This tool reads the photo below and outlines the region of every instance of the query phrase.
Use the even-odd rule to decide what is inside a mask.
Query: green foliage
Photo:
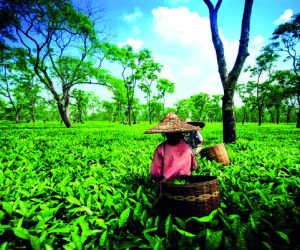
[[[221,207],[208,215],[183,219],[169,215],[158,214],[157,201],[157,183],[149,177],[149,168],[154,149],[164,138],[159,135],[146,135],[142,133],[150,126],[143,124],[127,127],[119,123],[97,122],[88,122],[84,124],[75,123],[72,129],[64,129],[62,124],[51,123],[43,124],[37,123],[33,128],[28,124],[15,125],[8,123],[0,123],[0,146],[2,150],[0,156],[0,249],[16,249],[20,248],[39,249],[120,249],[138,248],[159,249],[266,249],[296,249],[299,245],[299,238],[297,232],[300,222],[299,197],[300,193],[299,164],[299,132],[290,125],[265,125],[258,127],[250,124],[237,126],[239,142],[226,146],[232,165],[226,166],[197,157],[199,167],[192,173],[196,175],[213,175],[218,176],[221,199]],[[221,124],[207,124],[202,132],[205,147],[220,143],[222,138]]]

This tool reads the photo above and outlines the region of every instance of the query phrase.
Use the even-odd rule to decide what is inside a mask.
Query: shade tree
[[[297,100],[298,108],[297,116],[298,116],[296,127],[300,129],[300,42],[299,44],[300,38],[300,12],[299,14],[294,15],[291,20],[283,24],[278,25],[278,26],[273,33],[272,40],[270,44],[270,48],[279,53],[284,57],[284,62],[291,62],[291,68],[294,73],[296,79],[295,84],[295,92]]]
[[[153,93],[154,89],[153,88],[156,83],[157,83],[158,77],[158,73],[160,73],[162,68],[162,65],[156,62],[155,62],[153,58],[148,59],[143,65],[142,72],[143,75],[141,83],[140,82],[139,87],[145,95],[145,97],[148,109],[148,114],[149,122],[151,125],[153,117],[152,111],[153,101]]]
[[[0,68],[0,94],[7,100],[11,107],[15,115],[15,119],[16,123],[19,123],[20,119],[21,110],[28,110],[31,118],[34,123],[36,119],[35,114],[35,107],[39,97],[39,93],[41,92],[41,87],[37,78],[26,60],[24,52],[22,49],[17,48],[5,52],[1,51]]]
[[[71,88],[78,84],[98,84],[107,85],[107,78],[108,72],[99,68],[101,64],[96,66],[95,61],[100,57],[94,47],[99,45],[100,41],[95,28],[95,24],[100,14],[96,16],[91,8],[88,13],[75,8],[69,0],[39,0],[35,1],[25,1],[19,5],[11,4],[7,6],[15,11],[15,18],[19,21],[13,24],[15,37],[18,39],[18,46],[21,46],[27,50],[28,57],[34,71],[39,80],[52,95],[56,103],[60,116],[66,127],[72,126],[69,119]]]
[[[262,121],[263,112],[266,102],[267,95],[270,90],[270,77],[274,69],[274,64],[279,56],[275,52],[268,47],[262,48],[262,50],[260,55],[256,58],[255,62],[256,62],[254,66],[248,66],[244,71],[250,73],[250,77],[256,79],[253,81],[248,81],[245,87],[247,93],[255,97],[255,101],[258,112],[258,125],[261,125]]]
[[[234,98],[233,100],[236,85],[246,59],[249,54],[248,51],[249,36],[250,30],[250,22],[252,10],[253,0],[245,0],[244,3],[243,17],[242,19],[238,53],[233,67],[229,73],[228,73],[226,60],[225,56],[223,43],[220,37],[218,25],[218,13],[222,3],[222,0],[218,0],[215,5],[209,0],[202,0],[207,6],[209,10],[210,25],[211,29],[212,40],[215,50],[217,59],[218,69],[223,88],[224,94],[222,100],[222,107],[223,129],[223,141],[226,143],[236,143],[236,123],[234,111]]]
[[[91,92],[87,92],[83,90],[74,88],[76,89],[73,89],[71,95],[70,95],[73,100],[74,98],[74,102],[73,105],[76,109],[74,117],[74,121],[79,122],[83,122],[83,116],[86,115],[87,115],[88,109],[88,105],[91,98],[92,93]]]
[[[146,94],[147,103],[149,103],[150,111],[151,113],[151,108],[150,104],[151,100],[152,88],[151,90],[152,85],[157,78],[157,74],[161,71],[161,66],[159,63],[155,62],[151,54],[151,51],[147,49],[143,49],[139,51],[135,51],[130,45],[126,45],[121,48],[115,45],[106,43],[101,48],[104,52],[104,53],[111,62],[116,62],[121,66],[121,70],[120,74],[125,88],[127,105],[126,110],[127,121],[130,126],[132,123],[134,104],[134,100],[136,97],[136,88],[140,87],[142,91]]]
[[[275,112],[275,119],[277,124],[279,124],[280,120],[280,112],[284,103],[284,100],[289,98],[290,97],[294,96],[296,97],[295,93],[294,84],[296,79],[294,74],[293,71],[289,70],[277,70],[271,75],[270,79],[271,83],[270,90],[269,102],[269,106],[274,106]]]
[[[158,100],[162,100],[163,107],[163,111],[164,113],[165,103],[165,99],[167,94],[171,94],[174,93],[175,87],[175,83],[165,78],[159,78],[156,86],[157,92],[156,99]]]

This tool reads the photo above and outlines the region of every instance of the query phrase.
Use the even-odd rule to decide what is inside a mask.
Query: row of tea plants
[[[63,128],[61,124],[16,124],[0,123],[0,249],[128,249],[133,248],[168,249],[299,249],[300,191],[299,169],[300,165],[300,131],[289,125],[266,125],[259,127],[251,124],[237,125],[238,139],[236,144],[226,146],[232,164],[227,166],[197,158],[199,166],[193,175],[214,175],[218,177],[222,203],[220,208],[203,217],[182,218],[158,214],[157,184],[149,176],[149,168],[155,147],[164,139],[161,135],[147,135],[143,134],[150,124],[138,124],[131,127],[117,123],[93,122],[77,125],[70,129]],[[207,124],[202,133],[205,139],[204,147],[222,142],[221,124]]]

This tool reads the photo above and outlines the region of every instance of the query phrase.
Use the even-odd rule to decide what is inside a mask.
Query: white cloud
[[[249,43],[248,49],[249,55],[246,59],[245,63],[244,68],[247,66],[254,66],[256,62],[256,58],[258,57],[261,52],[261,50],[266,44],[266,43],[265,39],[261,36],[257,36],[253,38]],[[249,79],[249,74],[242,72],[239,79],[239,82],[247,82]]]
[[[143,40],[137,39],[129,38],[124,42],[120,42],[118,43],[118,47],[122,47],[126,45],[128,45],[132,46],[133,50],[136,52],[140,50],[144,43]]]
[[[168,42],[180,44],[187,45],[195,44],[197,42],[203,45],[210,45],[206,41],[210,39],[210,33],[209,22],[208,18],[200,17],[198,13],[194,12],[190,12],[188,8],[184,7],[174,8],[169,8],[161,7],[152,11],[154,19],[154,31],[160,36],[163,41]],[[205,38],[209,37],[209,39]]]
[[[173,82],[174,82],[175,79],[173,74],[170,69],[168,65],[164,65],[163,69],[162,70],[159,75],[159,78],[165,78]]]
[[[123,20],[125,20],[127,22],[132,23],[136,21],[140,18],[143,17],[143,12],[138,8],[140,7],[136,7],[135,6],[134,11],[135,12],[128,14],[127,13],[123,14]]]
[[[186,7],[170,8],[161,7],[152,10],[153,18],[153,28],[159,42],[166,49],[161,51],[156,50],[156,53],[159,53],[159,62],[168,67],[173,74],[175,85],[175,91],[174,95],[167,97],[167,104],[172,105],[177,101],[184,98],[188,98],[192,95],[202,92],[213,94],[223,94],[223,90],[220,78],[218,72],[216,56],[211,37],[210,25],[209,18],[200,16],[198,13],[191,11]],[[229,41],[223,35],[220,29],[220,36],[223,42],[227,64],[228,71],[230,71],[234,63],[237,54],[239,42],[238,40]]]
[[[288,9],[276,20],[275,20],[274,24],[277,25],[283,24],[284,23],[290,20],[293,15],[293,11],[292,9]]]
[[[165,0],[164,2],[169,5],[174,6],[185,4],[189,3],[189,0]]]
[[[180,74],[184,77],[197,77],[199,78],[202,72],[202,70],[197,66],[199,65],[195,65],[194,64],[190,65],[184,65],[181,69]]]
[[[260,36],[256,36],[251,42],[254,46],[258,46],[256,45],[261,46],[264,42],[265,41],[264,37]]]

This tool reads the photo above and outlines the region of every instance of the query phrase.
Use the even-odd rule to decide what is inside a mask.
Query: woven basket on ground
[[[186,177],[181,177],[190,183],[188,184],[173,184],[170,182],[162,182],[162,195],[167,212],[173,215],[183,217],[197,216],[199,217],[207,215],[213,210],[218,208],[220,205],[220,196],[218,186],[218,181],[217,177],[211,176],[188,176]]]
[[[219,163],[221,163],[224,165],[229,165],[230,163],[230,161],[224,144],[218,144],[216,145],[202,149],[200,152],[201,157],[204,157],[208,159],[209,160],[214,160]]]

